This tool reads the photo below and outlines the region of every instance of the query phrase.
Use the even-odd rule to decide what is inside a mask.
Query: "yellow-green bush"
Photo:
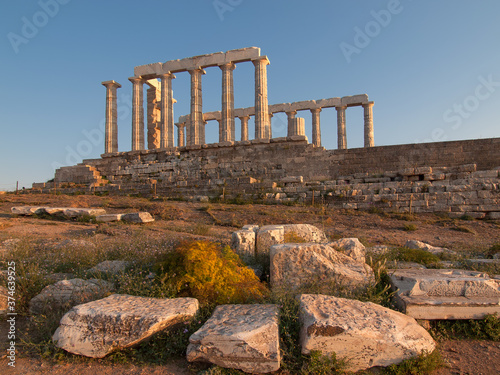
[[[228,246],[224,246],[208,241],[194,241],[180,244],[173,252],[166,255],[165,259],[155,265],[155,270],[164,282],[173,283],[179,294],[183,296],[191,296],[199,299],[202,304],[211,303],[219,304],[232,303],[244,303],[258,301],[265,297],[269,290],[261,283],[252,270],[245,266],[237,255]]]

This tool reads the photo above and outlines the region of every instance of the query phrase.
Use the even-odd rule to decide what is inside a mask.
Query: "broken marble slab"
[[[393,272],[390,276],[392,286],[396,293],[396,302],[399,308],[408,315],[416,319],[434,320],[439,319],[482,319],[488,314],[500,313],[500,281],[489,277],[486,273],[473,271],[450,269],[400,269]]]

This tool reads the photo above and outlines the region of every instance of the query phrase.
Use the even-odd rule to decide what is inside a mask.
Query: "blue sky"
[[[367,93],[374,102],[375,145],[383,145],[496,137],[500,137],[500,51],[498,47],[500,4],[497,0],[470,1],[462,0],[369,0],[347,1],[321,0],[146,0],[142,1],[120,0],[85,1],[81,0],[5,0],[0,3],[0,113],[1,141],[0,190],[13,189],[17,180],[25,187],[53,178],[54,167],[79,163],[82,159],[97,158],[103,152],[102,131],[105,109],[105,90],[100,81],[115,80],[123,86],[118,91],[120,114],[118,122],[120,151],[130,151],[131,127],[130,105],[132,85],[127,79],[133,75],[134,66],[257,45],[271,61],[268,71],[269,104]],[[254,98],[253,64],[239,64],[234,72],[236,107],[252,106]],[[221,73],[219,68],[208,68],[203,80],[203,111],[220,110]],[[363,112],[359,107],[347,110],[347,131],[348,147],[361,147],[363,143]],[[173,83],[176,117],[189,113],[189,73],[179,73]],[[336,111],[326,108],[321,114],[323,145],[330,149],[336,148]],[[285,115],[273,117],[273,136],[285,136]],[[207,128],[207,142],[217,141],[217,123],[210,122]],[[299,112],[306,120],[306,130],[310,138],[310,113]]]

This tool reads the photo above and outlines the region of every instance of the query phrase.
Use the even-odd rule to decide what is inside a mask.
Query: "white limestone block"
[[[400,313],[370,302],[365,302],[322,295],[302,294],[300,298],[299,312],[301,325],[300,340],[303,354],[308,354],[314,350],[320,350],[323,355],[336,354],[337,358],[345,358],[348,362],[348,370],[354,372],[367,369],[376,366],[388,366],[392,364],[396,364],[425,352],[431,352],[436,348],[436,344],[428,332],[412,318]]]

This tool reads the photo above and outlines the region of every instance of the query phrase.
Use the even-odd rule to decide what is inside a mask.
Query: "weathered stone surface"
[[[393,272],[390,277],[393,289],[397,290],[396,299],[398,305],[406,314],[418,319],[481,319],[487,314],[500,313],[500,280],[492,279],[485,273],[471,271],[448,269],[428,269],[424,270],[412,269],[401,269]]]
[[[193,317],[199,309],[198,301],[193,298],[161,299],[114,294],[106,298],[73,307],[61,320],[60,325],[52,337],[57,346],[71,353],[96,358],[102,358],[113,351],[123,348],[131,347],[140,343],[156,333]]]
[[[355,260],[364,263],[366,260],[366,249],[364,245],[356,238],[345,238],[329,243],[328,245],[333,248],[349,256]]]
[[[0,286],[0,316],[6,315],[8,311],[8,290],[4,286]]]
[[[78,279],[62,280],[46,287],[38,295],[31,299],[30,304],[30,314],[38,314],[49,311],[64,308],[68,309],[75,305],[84,303],[102,298],[111,292],[115,288],[112,283],[102,280],[96,279],[84,280]]]
[[[283,183],[303,183],[303,180],[304,182],[303,176],[288,176],[281,179],[282,184]]]
[[[86,216],[86,215],[90,216],[94,216],[106,214],[106,210],[102,209],[92,208],[64,208],[62,212],[66,216],[72,218]]]
[[[126,261],[119,260],[115,260],[111,261],[107,260],[100,263],[93,267],[86,272],[91,273],[103,273],[116,274],[124,272],[131,264],[130,262]]]
[[[99,222],[110,222],[119,221],[123,218],[121,217],[125,214],[106,214],[102,215],[98,215],[96,218],[96,221]]]
[[[19,206],[15,207],[12,207],[11,209],[11,213],[15,215],[22,215],[24,216],[29,215],[33,215],[37,210],[41,208],[40,206]]]
[[[279,333],[278,324],[278,309],[276,305],[223,305],[216,308],[211,318],[196,332],[189,339],[190,343],[187,350],[187,361],[207,361],[226,368],[233,368],[256,374],[277,371],[280,367]]]
[[[301,328],[300,339],[302,347],[302,353],[307,354],[314,350],[320,350],[324,355],[336,353],[337,358],[344,358],[348,360],[349,371],[357,371],[376,366],[387,366],[415,356],[425,351],[431,352],[435,349],[436,344],[427,331],[423,328],[412,318],[400,313],[370,302],[366,303],[358,301],[322,295],[305,295],[300,295],[300,314]]]
[[[320,243],[326,243],[328,240],[324,232],[320,229],[312,225],[308,224],[283,224],[284,232],[284,241],[287,242],[287,237],[292,236],[296,236],[300,237],[303,241],[307,242]]]
[[[260,227],[257,233],[256,244],[256,255],[268,255],[270,250],[271,246],[277,244],[282,244],[284,241],[284,229],[283,225],[269,225]]]
[[[420,241],[414,240],[408,240],[405,244],[404,246],[411,249],[419,249],[427,251],[433,254],[438,255],[444,253],[452,255],[456,255],[456,252],[453,251],[445,248],[436,247]]]
[[[316,244],[306,243],[304,244],[284,244],[271,246],[270,256],[271,260],[270,271],[270,281],[272,287],[285,286],[289,288],[295,289],[313,282],[334,281],[354,287],[358,287],[365,286],[373,281],[373,272],[370,267],[363,263],[356,261],[350,257],[339,252],[324,244]]]
[[[137,212],[139,213],[134,213],[124,214],[122,217],[122,221],[126,222],[137,223],[145,223],[152,222],[155,220],[149,212]]]
[[[253,229],[242,229],[232,233],[231,248],[239,255],[244,258],[250,258],[255,257],[255,246],[256,234]]]

